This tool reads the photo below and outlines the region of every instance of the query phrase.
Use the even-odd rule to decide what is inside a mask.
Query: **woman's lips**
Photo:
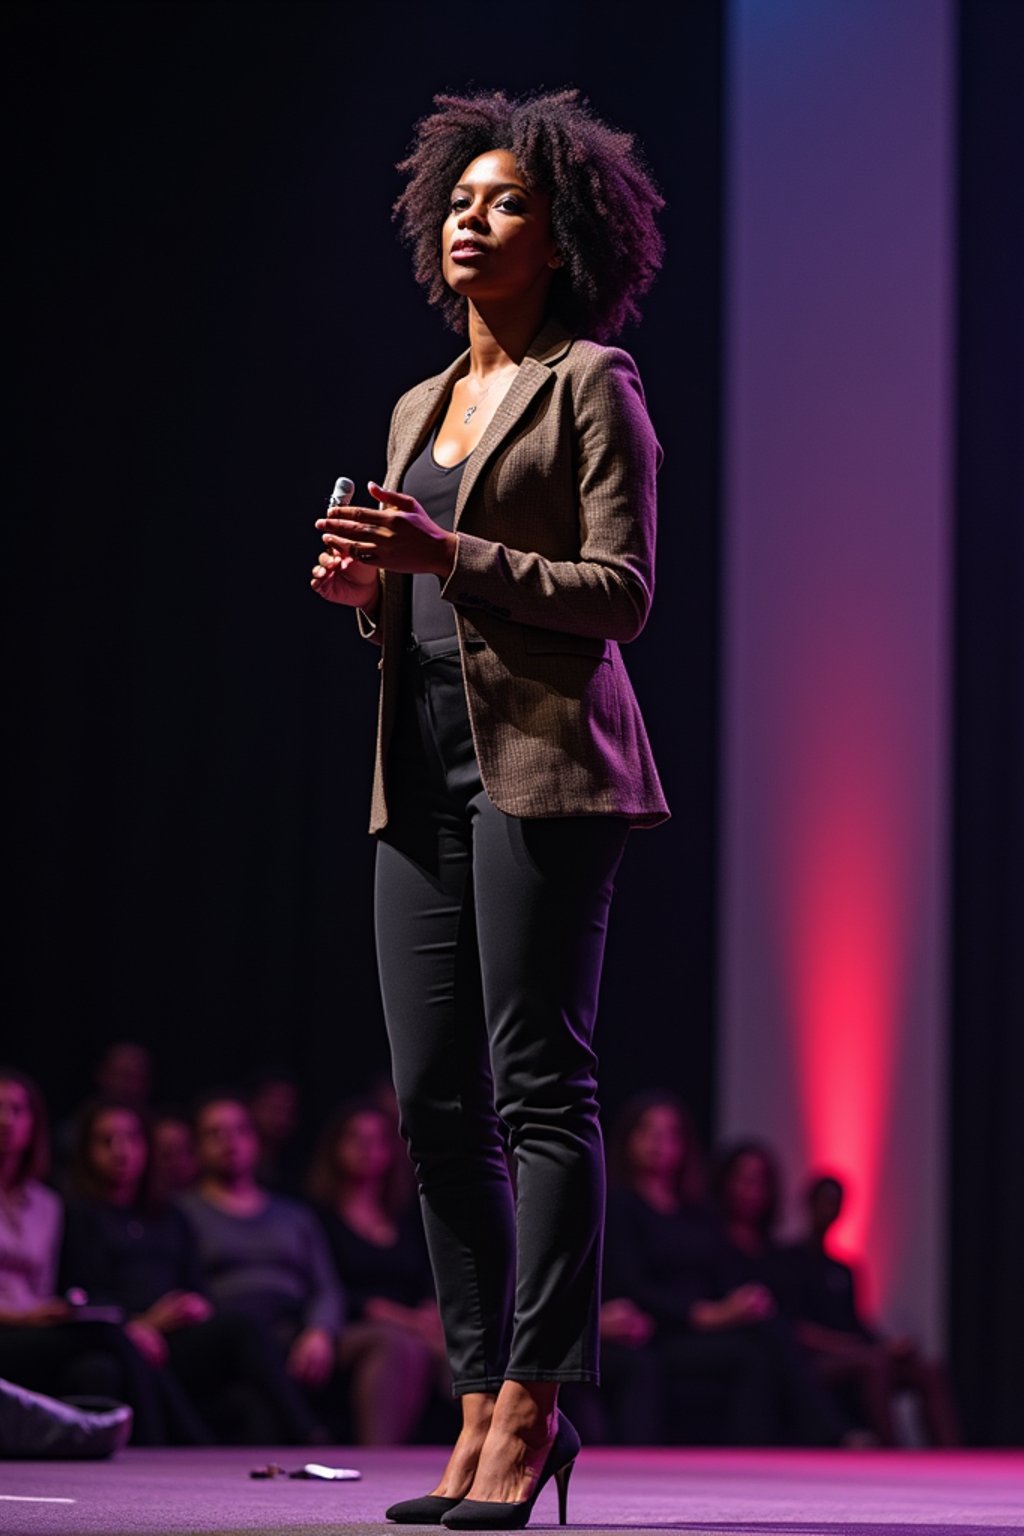
[[[453,261],[471,261],[479,258],[486,254],[485,247],[464,243],[453,245],[450,251],[450,256]]]

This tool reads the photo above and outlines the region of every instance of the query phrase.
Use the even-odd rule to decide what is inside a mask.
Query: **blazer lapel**
[[[561,321],[553,319],[545,323],[532,342],[511,384],[477,445],[469,455],[462,478],[456,505],[454,525],[457,529],[463,507],[487,460],[521,417],[535,396],[551,377],[550,366],[566,354],[573,337]],[[458,377],[468,371],[470,353],[467,349],[442,373],[422,384],[415,407],[406,410],[403,425],[396,439],[392,461],[388,467],[389,483],[394,486],[398,485],[415,457],[421,450],[447,399],[451,387]]]
[[[468,370],[469,353],[468,348],[441,374],[421,384],[415,407],[406,410],[405,419],[394,444],[393,457],[388,467],[389,486],[397,487],[414,459],[421,450],[456,378]]]
[[[459,488],[454,517],[454,528],[458,529],[463,509],[476,481],[491,455],[522,416],[533,399],[551,378],[551,364],[564,356],[572,341],[572,335],[559,320],[549,320],[536,335],[508,389],[477,445],[468,457]]]

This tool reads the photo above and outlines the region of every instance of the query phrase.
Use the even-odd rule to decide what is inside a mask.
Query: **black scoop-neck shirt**
[[[448,532],[453,528],[456,502],[467,458],[452,466],[442,466],[434,459],[434,446],[439,428],[438,422],[420,454],[412,461],[403,478],[402,491],[417,500],[432,520]],[[456,640],[457,632],[453,606],[440,597],[440,579],[432,574],[415,574],[412,578],[411,621],[412,636],[417,642],[434,641],[450,637]]]

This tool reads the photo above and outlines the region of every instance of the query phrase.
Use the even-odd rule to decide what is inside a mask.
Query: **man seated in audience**
[[[71,1167],[71,1187],[62,1260],[63,1284],[87,1294],[91,1303],[116,1305],[124,1314],[126,1335],[149,1368],[150,1414],[161,1426],[160,1439],[187,1444],[208,1443],[211,1430],[236,1443],[307,1443],[318,1438],[319,1427],[300,1389],[286,1376],[276,1350],[255,1322],[240,1314],[217,1314],[204,1292],[191,1227],[181,1211],[153,1188],[149,1128],[137,1107],[101,1098],[80,1113],[78,1146]]]
[[[194,1122],[200,1173],[196,1187],[179,1197],[178,1203],[194,1229],[206,1292],[221,1311],[242,1313],[256,1320],[279,1345],[290,1376],[314,1392],[325,1387],[334,1374],[343,1319],[343,1297],[321,1227],[310,1209],[295,1200],[269,1193],[256,1179],[261,1147],[248,1110],[241,1097],[225,1093],[208,1097],[198,1108]]]
[[[783,1255],[789,1268],[789,1290],[797,1323],[797,1336],[808,1351],[823,1379],[838,1386],[851,1385],[858,1394],[865,1421],[884,1446],[899,1443],[891,1413],[894,1394],[905,1389],[918,1396],[929,1437],[934,1445],[951,1446],[960,1442],[951,1390],[942,1364],[924,1359],[913,1340],[903,1337],[886,1339],[866,1323],[857,1307],[853,1268],[827,1252],[828,1235],[843,1209],[844,1188],[838,1177],[821,1174],[808,1181],[805,1199],[808,1223],[803,1241],[786,1249]]]

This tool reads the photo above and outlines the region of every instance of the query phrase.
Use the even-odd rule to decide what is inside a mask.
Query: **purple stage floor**
[[[840,1452],[672,1450],[633,1451],[597,1448],[582,1453],[570,1486],[569,1515],[573,1531],[674,1531],[740,1536],[971,1536],[1024,1531],[1024,1452]],[[291,1470],[306,1458],[290,1450],[128,1451],[108,1464],[0,1462],[0,1530],[13,1536],[134,1536],[224,1536],[255,1531],[305,1536],[337,1530],[353,1534],[402,1530],[382,1519],[388,1503],[426,1491],[438,1473],[444,1453],[419,1447],[391,1450],[344,1449],[319,1452],[318,1461],[361,1469],[361,1482],[335,1483],[249,1479],[249,1468],[272,1460]],[[557,1508],[553,1486],[542,1492],[530,1529],[556,1528]]]

